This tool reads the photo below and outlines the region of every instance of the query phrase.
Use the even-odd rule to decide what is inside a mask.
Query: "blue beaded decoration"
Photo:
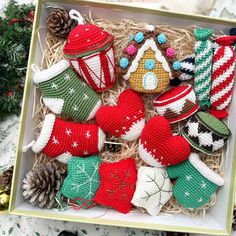
[[[162,33],[157,36],[157,40],[159,44],[163,44],[166,43],[167,39],[165,34]]]
[[[150,70],[154,69],[155,65],[155,61],[151,59],[147,59],[146,61],[145,59],[145,66],[144,64],[145,69]]]
[[[144,34],[142,32],[138,32],[138,34],[137,32],[134,38],[134,39],[137,43],[141,43],[144,39]]]
[[[181,63],[179,61],[175,61],[172,65],[172,68],[176,71],[181,69]]]
[[[128,67],[129,62],[127,58],[124,57],[120,59],[120,67],[124,69]]]

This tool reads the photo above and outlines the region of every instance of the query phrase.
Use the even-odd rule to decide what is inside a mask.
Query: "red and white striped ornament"
[[[211,106],[210,109],[210,113],[216,117],[220,119],[224,118],[228,116],[227,109],[232,99],[233,88],[234,82],[235,58],[235,54],[234,49],[232,45],[236,42],[236,36],[221,36],[216,39],[216,43],[220,46],[215,50],[213,57],[213,63],[212,80],[211,78],[212,83],[210,99]]]

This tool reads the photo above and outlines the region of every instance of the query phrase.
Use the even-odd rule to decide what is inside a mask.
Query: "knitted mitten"
[[[61,61],[49,68],[43,71],[37,72],[36,73],[33,79],[34,83],[38,84],[43,94],[43,101],[48,108],[53,112],[57,114],[77,120],[88,120],[94,118],[97,110],[101,105],[101,101],[95,92],[84,83],[78,79],[76,75],[73,71],[69,66],[69,62],[65,60],[61,60]]]
[[[116,106],[103,106],[97,111],[96,116],[96,120],[99,126],[106,132],[116,137],[120,137],[125,140],[130,141],[137,139],[140,135],[145,124],[145,120],[144,105],[141,97],[136,93],[128,89],[121,93],[118,99],[118,102]]]
[[[171,89],[165,92],[154,100],[154,106],[158,116],[159,115],[164,116],[170,123],[174,123],[183,120],[187,118],[193,114],[198,110],[199,106],[197,102],[196,96],[191,85],[185,85],[183,86],[179,86]]]
[[[212,54],[213,50],[212,47],[212,43],[209,39],[213,32],[211,29],[197,28],[194,32],[196,40],[197,40],[195,44],[195,68],[194,87],[198,101],[199,101],[201,107],[205,106],[210,107],[210,100],[211,80],[212,58]]]
[[[216,41],[219,45],[218,49],[214,51],[213,61],[212,84],[210,101],[211,105],[210,113],[216,117],[221,119],[227,117],[228,113],[227,112],[227,108],[228,108],[232,98],[234,81],[235,67],[235,54],[234,49],[232,45],[236,40],[236,36],[221,36],[216,39]]]
[[[180,80],[184,82],[184,81],[188,81],[194,78],[195,64],[195,55],[193,54],[194,55],[190,55],[184,58],[181,62],[181,72],[182,72],[180,76]]]
[[[200,151],[208,154],[212,154],[213,153],[224,146],[226,143],[230,135],[230,131],[226,125],[224,123],[213,116],[207,113],[203,112],[199,112],[195,114],[188,120],[188,121],[186,125],[181,131],[181,132],[183,136],[190,144],[192,146],[196,149]]]
[[[67,198],[80,205],[87,204],[83,207],[89,206],[92,202],[94,196],[100,184],[99,168],[100,162],[100,158],[97,156],[92,156],[85,159],[76,157],[71,158],[68,163],[68,174],[58,194],[57,193],[57,198],[60,202],[61,197],[64,196]]]
[[[161,116],[155,116],[150,119],[144,128],[139,141],[139,155],[148,165],[156,167],[160,167],[178,164],[187,159],[190,153],[190,146],[186,140],[182,137],[177,135],[173,135],[171,129],[169,122],[165,118]]]
[[[75,70],[77,71],[88,85],[96,91],[99,92],[106,90],[110,88],[114,85],[116,77],[115,72],[115,56],[113,44],[114,36],[110,34],[106,31],[99,27],[93,24],[85,24],[81,21],[79,21],[79,25],[74,28],[70,33],[68,39],[64,48],[64,54],[70,61]],[[77,11],[73,10],[70,13],[73,19],[78,20],[77,16],[74,19],[74,14],[81,16]]]
[[[165,203],[169,200],[172,195],[172,185],[168,176],[165,169],[161,168],[146,167],[142,166],[138,169],[138,179],[136,185],[136,189],[133,197],[131,202],[136,206],[145,208],[148,212],[150,214],[154,216],[158,214],[161,210]]]
[[[198,208],[202,206],[209,201],[214,192],[221,186],[224,184],[224,179],[210,169],[200,160],[198,154],[194,153],[190,154],[189,159],[178,165],[174,166],[167,167],[167,172],[170,178],[176,179],[177,178],[176,182],[173,186],[173,194],[179,204],[185,208]]]
[[[89,156],[97,153],[102,150],[104,143],[105,135],[101,129],[95,124],[83,124],[65,121],[61,119],[57,118],[52,114],[47,114],[45,118],[41,132],[36,142],[33,144],[32,149],[36,154],[41,152],[51,157],[58,157],[60,161],[67,162],[71,156],[78,156],[82,157],[85,156]]]
[[[127,158],[129,159],[122,160],[118,162],[110,163],[101,163],[99,171],[100,174],[101,184],[94,198],[94,201],[99,204],[109,207],[111,207],[122,213],[128,213],[132,207],[131,200],[133,196],[135,189],[137,177],[137,172],[135,162],[133,158]]]

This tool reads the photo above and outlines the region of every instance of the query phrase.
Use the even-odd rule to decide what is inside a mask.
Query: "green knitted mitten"
[[[191,153],[189,159],[185,161],[178,165],[167,167],[167,172],[170,178],[174,179],[177,178],[177,180],[172,189],[173,190],[173,194],[179,204],[185,208],[198,208],[202,206],[208,202],[211,198],[213,194],[218,188],[224,184],[223,178],[221,177],[206,166],[199,158],[198,154],[194,153]]]
[[[86,158],[72,157],[68,162],[68,175],[64,181],[62,186],[56,198],[60,201],[62,196],[64,196],[75,202],[79,205],[83,205],[82,199],[87,203],[85,207],[91,205],[93,201],[93,198],[98,189],[100,185],[100,177],[99,172],[100,160],[99,156],[93,156]]]
[[[65,60],[61,60],[61,61],[49,68],[43,71],[39,71],[35,73],[34,79],[34,83],[38,84],[43,94],[43,101],[50,110],[56,114],[61,114],[62,116],[82,121],[87,120],[94,118],[96,112],[101,105],[101,102],[97,94],[89,87],[79,79],[71,68],[69,62]]]

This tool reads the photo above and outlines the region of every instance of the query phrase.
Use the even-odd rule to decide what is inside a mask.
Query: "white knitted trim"
[[[38,72],[34,75],[33,80],[35,84],[39,84],[39,83],[47,81],[51,79],[60,74],[69,67],[70,67],[70,63],[64,59],[63,59],[56,64],[45,70]]]
[[[64,99],[56,98],[43,98],[43,101],[46,106],[54,113],[57,114],[61,114],[63,107],[64,103]]]
[[[33,152],[38,153],[42,151],[47,144],[51,136],[51,134],[53,130],[54,125],[56,117],[54,114],[49,114],[45,116],[45,119],[42,128],[41,132],[37,140],[32,147]]]
[[[71,153],[67,152],[65,153],[64,153],[55,158],[56,159],[62,163],[67,164],[68,164],[68,162],[73,156],[72,157]]]
[[[105,134],[101,128],[98,128],[98,148],[99,152],[103,149],[106,136],[105,135]]]
[[[189,160],[192,165],[207,179],[215,184],[219,186],[223,186],[224,184],[224,179],[220,176],[217,174],[212,170],[204,163],[199,159],[199,155],[196,153],[191,153],[189,157]]]
[[[145,149],[143,145],[142,143],[141,145],[141,141],[139,141],[139,145],[138,149],[140,158],[144,160],[145,162],[146,163],[151,166],[156,167],[163,167],[152,155],[152,154]]]
[[[91,112],[86,120],[87,121],[94,118],[98,109],[101,107],[101,100],[99,100]]]
[[[127,141],[133,141],[137,139],[140,135],[144,127],[145,123],[145,119],[143,119],[133,124],[132,125],[129,130],[129,131],[126,132],[125,135],[122,135],[121,138]]]

